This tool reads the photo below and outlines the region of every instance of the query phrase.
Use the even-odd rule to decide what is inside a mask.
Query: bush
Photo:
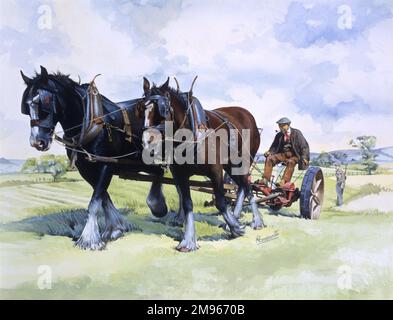
[[[38,158],[30,158],[26,160],[22,167],[21,171],[24,173],[48,173],[52,175],[54,181],[58,181],[58,179],[66,173],[68,169],[70,169],[68,158],[65,156],[59,155],[61,156],[57,156],[50,154],[44,155]]]

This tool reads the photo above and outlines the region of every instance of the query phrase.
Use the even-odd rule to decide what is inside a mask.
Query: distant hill
[[[0,160],[0,164],[11,164],[13,163],[3,157],[1,157]]]
[[[26,160],[14,159],[7,159],[3,157],[1,158],[0,159],[0,174],[2,174],[20,172],[21,169],[25,161]]]
[[[348,163],[360,163],[362,159],[361,160],[361,155],[360,150],[353,148],[350,149],[329,151],[328,153],[332,155],[333,159],[337,159],[334,155],[346,153],[347,155],[347,159]],[[393,162],[393,146],[388,147],[373,149],[377,153],[376,162],[380,164],[388,162]],[[258,162],[264,162],[265,158],[262,153],[257,155]],[[318,157],[320,153],[311,152],[310,155],[311,160],[312,160]]]
[[[339,150],[329,151],[328,153],[332,155],[333,159],[337,159],[334,155],[341,154],[346,154],[347,156],[347,162],[350,163],[360,163],[362,160],[360,150],[353,148],[354,149]],[[393,162],[393,146],[389,147],[387,147],[374,149],[374,151],[377,155],[376,160],[377,163],[380,163]],[[311,153],[310,158],[314,159],[318,157],[319,153]]]

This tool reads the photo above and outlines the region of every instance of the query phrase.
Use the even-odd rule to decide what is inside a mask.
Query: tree
[[[332,155],[327,152],[322,151],[318,156],[316,159],[312,160],[311,164],[316,166],[325,167],[331,167],[333,164],[334,163]]]
[[[63,163],[54,161],[49,161],[48,163],[47,170],[46,172],[51,174],[53,177],[54,181],[58,181],[60,177],[64,175],[66,172],[66,168]]]
[[[37,166],[37,159],[35,158],[28,158],[24,163],[21,169],[22,172],[25,173],[34,172],[36,170]]]
[[[47,154],[49,155],[44,155],[39,158],[38,163],[39,168],[40,172],[46,173],[50,173],[53,177],[54,181],[57,181],[60,177],[66,173],[66,163],[65,165],[63,159],[51,154]]]
[[[30,158],[26,160],[22,168],[22,172],[27,172],[48,173],[53,176],[54,181],[58,181],[59,178],[64,175],[69,167],[68,159],[64,156],[56,156],[51,154],[47,154],[42,156],[38,158]]]
[[[341,164],[346,163],[348,156],[345,152],[339,151],[335,151],[337,152],[331,152],[331,155]]]
[[[370,175],[378,168],[378,164],[376,163],[375,159],[378,155],[373,151],[373,148],[375,148],[376,142],[376,137],[374,136],[360,136],[355,139],[350,140],[350,145],[353,147],[360,149],[360,151],[362,159],[362,164],[369,175]]]

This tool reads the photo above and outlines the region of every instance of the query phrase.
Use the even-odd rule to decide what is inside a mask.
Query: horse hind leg
[[[166,201],[162,191],[162,183],[158,181],[153,181],[146,202],[151,211],[154,216],[159,217],[163,217],[167,214],[168,210],[166,203]]]
[[[242,182],[238,177],[239,176],[231,176],[231,177],[235,182],[238,186],[237,195],[235,206],[233,212],[234,217],[237,219],[239,219],[243,208],[243,205],[246,194],[246,188]]]
[[[222,176],[222,172],[221,168],[214,172],[214,176],[211,179],[215,195],[215,199],[216,207],[223,216],[226,224],[225,230],[228,226],[230,232],[233,237],[238,237],[243,236],[245,232],[244,230],[245,226],[241,225],[237,218],[231,213],[226,204],[226,201],[224,195],[223,181]]]
[[[239,186],[237,193],[237,196],[234,209],[233,210],[233,216],[237,219],[239,219],[243,208],[243,204],[245,197],[246,193],[244,188]]]
[[[258,205],[256,202],[255,197],[250,187],[249,186],[247,197],[251,206],[253,215],[253,220],[251,224],[251,227],[254,229],[261,229],[267,226],[265,225],[261,214],[259,210]]]
[[[246,195],[251,207],[253,216],[253,220],[250,226],[254,229],[260,229],[265,227],[262,216],[260,212],[253,193],[251,189],[250,183],[248,181],[248,176],[241,176],[231,175],[232,179],[239,185],[238,195],[235,208],[233,213],[236,218],[239,218],[243,207],[243,202]]]
[[[222,214],[226,223],[226,227],[228,227],[230,232],[232,236],[236,238],[237,237],[243,236],[245,232],[244,230],[245,226],[241,225],[240,223],[233,214],[231,214],[225,203],[225,199],[224,196],[217,196],[216,194],[216,205],[219,210]]]
[[[106,192],[103,199],[103,209],[104,209],[106,225],[102,237],[106,241],[112,241],[117,239],[123,236],[125,232],[131,231],[133,225],[125,219],[116,208],[113,203],[108,193]]]
[[[239,188],[237,192],[237,197],[236,201],[235,206],[231,215],[237,220],[241,219],[240,218],[241,213],[243,209],[243,204],[245,197],[246,193],[244,188],[240,187]],[[224,224],[223,227],[226,231],[230,231],[228,224]],[[222,212],[222,209],[219,209],[220,212]],[[226,211],[229,209],[227,208],[224,210]]]

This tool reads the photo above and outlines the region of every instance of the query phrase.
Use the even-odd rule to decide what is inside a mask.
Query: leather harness
[[[132,141],[132,129],[130,119],[127,111],[125,108],[121,108],[122,116],[123,116],[124,128],[124,132],[126,136],[125,140],[129,142],[130,144]]]
[[[217,117],[222,121],[227,124],[230,129],[235,129],[235,126],[228,120],[229,119],[217,111],[213,110],[209,110],[208,112],[213,114]],[[210,120],[209,118],[208,120]]]
[[[127,110],[127,108],[120,105],[117,105],[119,109],[113,112],[121,111],[123,119],[123,129],[112,125],[102,119],[106,116],[103,110],[103,105],[101,96],[94,82],[95,77],[86,90],[87,94],[86,97],[81,96],[81,92],[77,91],[81,98],[82,104],[84,111],[84,118],[81,125],[82,127],[81,133],[73,137],[67,138],[64,135],[63,139],[56,134],[54,134],[54,139],[68,147],[72,150],[71,159],[71,166],[74,166],[77,154],[77,148],[79,148],[86,153],[90,161],[94,161],[103,157],[93,155],[84,150],[83,146],[94,140],[105,126],[108,131],[108,138],[111,142],[111,129],[117,130],[125,134],[125,140],[130,143],[132,142],[132,128],[130,119]],[[105,157],[106,161],[111,157]],[[87,99],[87,103],[85,105],[85,99]],[[34,123],[34,125],[39,125],[39,123]]]

